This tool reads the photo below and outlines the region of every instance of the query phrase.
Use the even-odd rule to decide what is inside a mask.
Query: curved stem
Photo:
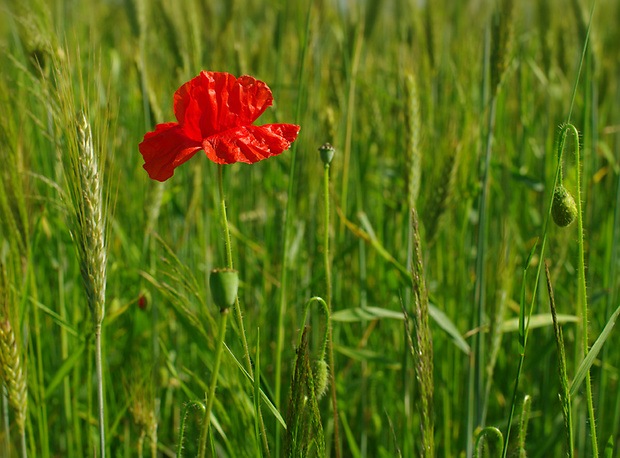
[[[223,165],[218,163],[218,182],[220,198],[220,213],[221,221],[225,234],[225,240],[227,264],[227,268],[233,269],[232,252],[230,238],[230,232],[226,212],[226,205],[223,187]],[[238,296],[235,298],[234,315],[235,321],[239,330],[242,345],[244,352],[244,360],[247,372],[253,378],[254,374],[245,332]],[[263,450],[266,456],[269,456],[269,450],[265,428],[260,408],[260,401],[258,413],[261,432]]]
[[[316,296],[309,299],[306,303],[304,310],[304,314],[302,322],[302,331],[307,319],[308,312],[310,305],[314,302],[319,302],[323,307],[323,309],[326,315],[326,321],[323,340],[321,347],[319,360],[323,360],[325,356],[325,352],[327,347],[328,337],[329,336],[328,331],[331,324],[330,312],[327,303],[320,297]],[[298,347],[301,345],[303,332],[300,332]]]
[[[500,430],[494,427],[489,426],[485,428],[480,432],[476,441],[475,449],[474,453],[474,457],[477,458],[479,457],[479,451],[481,443],[483,438],[485,438],[490,434],[494,434],[499,443],[499,448],[503,449],[505,442],[502,434]]]
[[[574,136],[574,146],[576,158],[577,190],[577,207],[578,213],[577,217],[578,229],[579,259],[579,301],[581,306],[582,324],[582,337],[583,357],[585,358],[589,350],[588,337],[588,315],[586,284],[585,271],[584,241],[583,236],[583,225],[581,203],[580,163],[579,146],[579,137],[577,129],[571,124],[565,126],[565,130],[571,130]],[[593,456],[598,458],[598,446],[597,442],[595,418],[593,404],[590,371],[588,368],[585,379],[586,391],[586,396],[590,426]]]
[[[221,318],[219,327],[217,345],[215,365],[213,371],[209,388],[209,392],[206,401],[206,408],[204,412],[203,421],[201,428],[198,458],[204,458],[210,425],[210,415],[215,397],[215,393],[222,353],[227,321],[229,314],[228,309],[224,309],[220,313]]]
[[[190,401],[185,407],[183,413],[180,427],[179,440],[178,442],[176,458],[181,458],[182,453],[184,436],[185,426],[188,410],[192,407],[198,407],[203,410],[203,415],[206,410],[205,406],[201,403],[197,401]]]

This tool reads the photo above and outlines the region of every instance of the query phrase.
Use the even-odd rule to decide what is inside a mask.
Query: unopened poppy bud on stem
[[[329,381],[329,372],[327,363],[323,359],[314,361],[313,368],[313,374],[315,386],[315,395],[317,399],[321,399],[326,392],[328,387]]]
[[[576,219],[578,211],[576,203],[573,197],[567,189],[563,186],[557,186],[554,192],[552,207],[552,216],[556,224],[561,227],[565,227],[571,224]]]
[[[219,308],[222,313],[234,304],[239,284],[238,271],[231,269],[216,269],[211,271],[210,276],[210,286],[212,297],[215,303]]]
[[[329,165],[331,162],[334,156],[335,152],[335,148],[329,143],[326,143],[319,148],[320,156],[320,157],[322,161],[325,165]]]

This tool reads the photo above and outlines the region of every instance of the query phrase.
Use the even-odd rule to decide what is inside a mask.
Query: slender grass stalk
[[[485,247],[484,238],[486,223],[486,200],[488,181],[488,167],[484,168],[482,164],[490,163],[491,146],[490,141],[492,133],[491,125],[494,121],[495,103],[495,97],[493,95],[487,121],[487,146],[484,163],[480,155],[479,173],[482,177],[482,186],[478,206],[478,234],[476,256],[476,273],[474,289],[474,298],[475,310],[472,317],[472,330],[481,327],[481,319],[484,315],[484,298],[482,293],[484,289],[484,253]],[[474,338],[474,350],[471,356],[468,378],[467,401],[466,453],[467,457],[471,457],[474,451],[473,439],[475,426],[480,424],[482,412],[483,376],[483,365],[484,337],[481,333],[477,333]],[[484,41],[483,72],[481,110],[487,102],[490,84],[489,79],[490,44],[491,40],[489,26],[485,30]],[[481,136],[483,127],[481,126]]]
[[[144,443],[146,436],[146,430],[142,429],[138,438],[137,448],[138,458],[143,458],[143,451]]]
[[[359,25],[355,37],[354,53],[349,76],[349,84],[347,102],[347,112],[346,125],[342,179],[341,204],[343,211],[347,211],[350,159],[351,146],[353,131],[353,123],[355,107],[356,81],[363,44],[364,40],[363,25]],[[342,241],[344,236],[344,231],[345,225],[342,219],[339,230],[339,240]]]
[[[287,201],[284,219],[283,245],[281,266],[280,295],[278,307],[277,334],[275,358],[275,385],[274,389],[275,405],[279,410],[281,403],[282,367],[282,355],[285,333],[284,321],[287,308],[288,264],[289,247],[292,230],[295,195],[295,177],[297,142],[290,147],[290,156],[289,179],[287,193]],[[298,94],[295,113],[295,124],[300,124],[304,77],[306,72],[306,58],[310,34],[310,23],[313,0],[309,0],[306,21],[304,41],[301,47],[301,56],[298,77]],[[276,432],[275,456],[280,456],[281,434]]]
[[[616,295],[615,290],[612,286],[616,276],[616,272],[618,245],[620,237],[620,175],[616,179],[616,186],[614,212],[611,229],[611,242],[608,241],[609,256],[608,261],[608,270],[604,285],[607,291],[604,317],[607,322],[613,312],[613,306]],[[608,397],[612,391],[608,389],[609,373],[605,368],[610,356],[610,346],[607,345],[603,347],[601,355],[601,369],[599,382],[597,391],[599,396],[597,410],[600,419],[605,418],[605,412],[609,406],[608,403],[612,401]],[[618,151],[619,139],[616,139],[616,151]]]
[[[101,349],[101,324],[97,323],[95,326],[95,357],[97,381],[97,396],[99,419],[99,428],[100,448],[103,458],[105,457],[105,429],[104,406],[104,391]]]
[[[33,307],[33,313],[34,329],[32,333],[32,337],[36,348],[32,350],[32,354],[36,359],[36,381],[33,390],[37,406],[38,416],[37,420],[39,429],[39,437],[41,441],[39,453],[45,458],[50,457],[49,444],[49,433],[47,413],[47,405],[45,401],[44,382],[43,351],[41,341],[41,334],[40,319],[38,307]],[[34,280],[32,274],[31,267],[29,264],[26,283],[29,283],[31,288],[35,291]]]
[[[558,352],[559,371],[560,381],[560,400],[562,404],[562,411],[564,419],[566,434],[568,454],[569,458],[574,457],[574,446],[572,416],[570,391],[570,387],[566,367],[565,349],[562,331],[558,323],[554,296],[547,261],[545,261],[545,266],[550,304],[553,322],[556,344]]]

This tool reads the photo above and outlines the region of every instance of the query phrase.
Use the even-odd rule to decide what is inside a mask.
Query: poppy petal
[[[182,127],[177,123],[164,123],[156,126],[156,130],[145,135],[143,140],[139,145],[139,149],[145,161],[144,168],[148,173],[151,179],[161,181],[165,181],[173,175],[174,169],[190,159],[201,147],[200,143],[188,137]]]
[[[296,125],[286,124],[269,124],[262,126],[243,126],[223,132],[205,139],[202,144],[208,158],[219,164],[231,164],[237,162],[254,163],[271,156],[279,154],[286,150],[297,137],[300,127]]]
[[[176,92],[174,98],[174,110],[176,118],[189,137],[196,140],[208,137],[230,129],[251,124],[273,103],[273,97],[271,91],[265,83],[249,76],[242,76],[237,78],[228,73],[220,72],[203,72],[179,88]]]

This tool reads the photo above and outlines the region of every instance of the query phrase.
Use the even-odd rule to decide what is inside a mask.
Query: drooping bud
[[[567,189],[563,186],[557,186],[554,192],[552,206],[552,217],[556,224],[561,227],[565,227],[571,224],[576,219],[578,212],[576,203],[573,197]]]
[[[234,304],[239,284],[238,271],[231,269],[213,269],[210,274],[210,286],[212,297],[216,305],[219,307],[220,311],[224,311]]]
[[[326,143],[319,148],[320,156],[320,157],[322,161],[325,165],[329,165],[331,162],[334,156],[335,152],[335,148],[329,143]]]

